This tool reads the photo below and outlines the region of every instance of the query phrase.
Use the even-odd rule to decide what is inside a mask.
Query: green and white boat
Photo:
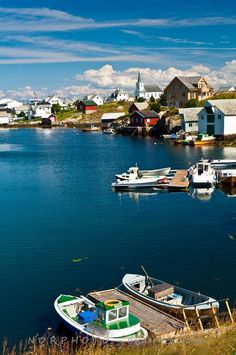
[[[129,312],[129,302],[120,300],[108,300],[104,302],[93,303],[91,300],[83,296],[79,297],[61,294],[55,301],[54,306],[56,311],[65,323],[68,328],[75,333],[79,333],[84,337],[91,338],[107,342],[113,342],[130,343],[143,341],[147,338],[148,334],[147,330],[141,327],[140,320]]]

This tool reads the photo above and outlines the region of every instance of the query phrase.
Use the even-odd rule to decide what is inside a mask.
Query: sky
[[[70,98],[81,97],[86,94],[96,93],[106,96],[118,87],[133,93],[139,71],[145,83],[157,83],[163,89],[177,75],[202,75],[216,89],[222,86],[236,86],[236,1],[232,0],[197,0],[167,0],[148,0],[144,1],[130,0],[123,1],[93,0],[88,1],[42,0],[0,0],[0,98],[29,99],[35,96],[42,97],[54,94]]]

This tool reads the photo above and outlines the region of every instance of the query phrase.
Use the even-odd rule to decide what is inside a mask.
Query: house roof
[[[162,91],[158,85],[156,84],[144,84],[144,90],[147,92],[162,92]]]
[[[177,76],[178,79],[191,91],[195,91],[197,88],[199,80],[203,77],[199,76],[190,77],[186,76]]]
[[[148,107],[148,103],[146,102],[136,102],[132,104],[131,107],[134,106],[136,107],[138,111],[144,110]]]
[[[184,121],[187,122],[193,122],[198,121],[198,114],[202,109],[204,107],[198,107],[194,108],[185,108],[179,109],[179,115],[181,115]]]
[[[159,118],[158,112],[157,114],[154,110],[144,110],[146,111],[142,110],[144,111],[136,111],[132,114],[131,115],[131,116],[135,114],[135,113],[139,115],[144,118]]]
[[[90,100],[82,100],[78,102],[82,102],[84,105],[89,106],[97,106],[97,105],[94,101]]]
[[[112,112],[108,113],[104,113],[101,118],[101,120],[106,120],[117,119],[125,115],[125,112]]]
[[[207,101],[205,106],[209,106],[208,105],[209,102],[210,106],[215,106],[226,115],[236,115],[236,99],[220,99],[216,100],[209,100]]]

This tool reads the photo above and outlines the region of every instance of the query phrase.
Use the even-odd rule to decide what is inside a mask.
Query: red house
[[[130,126],[149,127],[153,126],[158,122],[159,118],[159,116],[155,111],[151,110],[149,111],[137,111],[131,114],[130,117]]]
[[[77,111],[86,114],[90,114],[96,112],[97,108],[97,104],[93,101],[87,100],[82,100],[84,101],[80,101],[76,102]]]

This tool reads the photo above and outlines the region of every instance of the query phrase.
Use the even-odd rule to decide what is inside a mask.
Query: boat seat
[[[165,297],[173,293],[174,291],[174,286],[170,285],[172,284],[163,283],[154,286],[148,289],[148,293],[150,297],[157,299],[160,299]]]

